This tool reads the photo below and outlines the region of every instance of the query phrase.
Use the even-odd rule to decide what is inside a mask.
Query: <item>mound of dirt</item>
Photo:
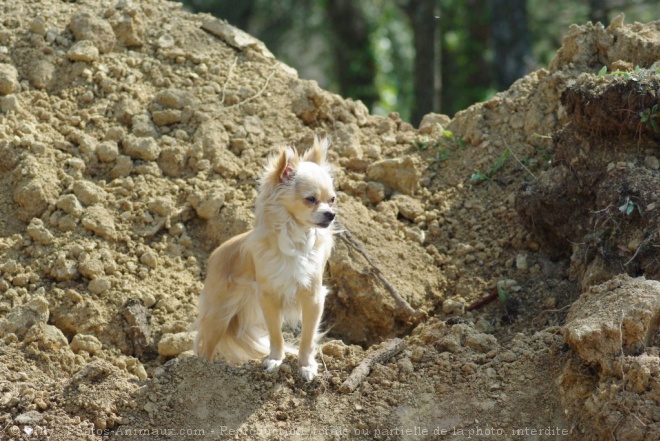
[[[0,430],[7,439],[96,439],[99,435],[159,439],[199,436],[214,439],[421,439],[455,435],[499,438],[568,436],[573,439],[656,439],[659,435],[658,305],[657,263],[658,115],[660,23],[573,27],[549,69],[539,70],[516,82],[511,89],[449,118],[431,113],[417,130],[397,115],[373,116],[363,104],[326,92],[274,58],[262,42],[212,16],[187,14],[176,4],[159,0],[106,2],[45,0],[4,4],[0,24],[0,400]],[[265,373],[258,360],[237,368],[204,361],[190,354],[192,323],[209,253],[216,245],[251,226],[257,176],[268,153],[282,143],[305,149],[316,134],[329,135],[342,223],[410,307],[424,311],[429,319],[413,321],[379,281],[369,260],[348,242],[339,240],[325,274],[330,289],[324,321],[329,336],[321,345],[322,374],[310,384],[300,379],[291,356],[274,375]],[[394,337],[404,337],[404,348],[375,365],[353,392],[343,393],[341,386],[357,366]]]

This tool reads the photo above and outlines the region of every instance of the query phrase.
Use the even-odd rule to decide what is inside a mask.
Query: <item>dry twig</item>
[[[366,252],[360,243],[356,241],[349,231],[342,225],[342,230],[339,234],[340,237],[346,244],[354,249],[363,256],[374,269],[373,273],[384,286],[391,295],[399,308],[400,308],[409,319],[408,321],[414,323],[418,323],[427,316],[425,311],[413,309],[410,305],[389,282],[385,277],[381,269],[370,257]]]
[[[406,345],[405,341],[399,338],[396,338],[391,340],[381,347],[370,354],[353,370],[351,374],[340,387],[340,391],[344,393],[349,393],[354,391],[364,380],[367,377],[375,363],[380,363],[398,354],[404,349]]]
[[[238,103],[229,106],[226,108],[233,108],[247,103],[261,96],[264,92],[268,86],[271,79],[277,71],[277,64],[274,64],[272,69],[270,73],[266,79],[261,89],[255,94]]]

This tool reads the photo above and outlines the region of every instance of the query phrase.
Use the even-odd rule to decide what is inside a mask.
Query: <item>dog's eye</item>
[[[311,204],[316,204],[317,200],[314,196],[310,196],[305,198],[306,201]]]
[[[334,204],[336,199],[336,197],[334,196],[330,199],[329,203],[332,204]]]

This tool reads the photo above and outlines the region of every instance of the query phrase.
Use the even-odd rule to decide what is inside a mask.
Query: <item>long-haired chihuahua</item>
[[[322,283],[322,275],[334,243],[335,193],[329,165],[325,160],[329,142],[315,138],[313,145],[300,157],[292,147],[284,147],[269,157],[259,183],[259,191],[255,204],[255,224],[253,229],[230,239],[217,248],[209,258],[206,278],[198,303],[198,316],[192,327],[197,333],[194,345],[195,353],[209,360],[221,357],[231,364],[240,364],[248,360],[266,356],[263,363],[269,372],[277,369],[290,349],[286,347],[282,332],[283,321],[296,323],[302,318],[298,358],[302,377],[309,382],[317,375],[318,368],[315,345],[327,290]]]

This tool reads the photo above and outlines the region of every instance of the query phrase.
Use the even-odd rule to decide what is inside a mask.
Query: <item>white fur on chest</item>
[[[276,293],[284,296],[286,301],[292,301],[299,288],[311,289],[314,278],[321,270],[323,256],[319,253],[317,240],[322,240],[315,229],[306,230],[282,228],[277,234],[277,247],[261,247],[254,256],[256,271],[260,278],[268,283],[270,289]]]

